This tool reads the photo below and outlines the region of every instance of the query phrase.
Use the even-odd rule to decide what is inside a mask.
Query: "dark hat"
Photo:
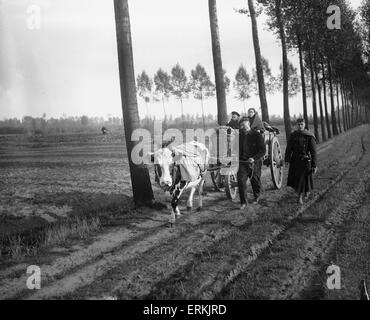
[[[240,117],[240,114],[238,112],[234,111],[230,114],[234,115],[238,115],[236,116]]]
[[[300,123],[305,123],[305,120],[302,118],[298,118],[297,120],[297,124]]]

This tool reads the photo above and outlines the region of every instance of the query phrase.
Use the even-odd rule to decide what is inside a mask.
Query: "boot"
[[[301,193],[298,198],[298,203],[302,205],[303,203],[303,196]]]

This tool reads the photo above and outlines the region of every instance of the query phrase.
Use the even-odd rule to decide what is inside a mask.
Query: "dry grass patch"
[[[46,231],[43,246],[47,246],[56,245],[65,242],[68,238],[75,237],[82,240],[87,238],[91,233],[99,230],[101,226],[100,218],[94,217],[91,219],[77,217],[70,222],[50,227]]]
[[[84,240],[94,232],[98,231],[101,227],[101,223],[98,217],[89,218],[85,217],[76,217],[74,218],[48,227],[48,228],[41,230],[37,236],[30,240],[26,237],[19,234],[8,238],[2,241],[0,252],[0,257],[4,257],[16,260],[20,260],[27,256],[35,256],[43,249],[64,243],[69,239],[74,238]]]

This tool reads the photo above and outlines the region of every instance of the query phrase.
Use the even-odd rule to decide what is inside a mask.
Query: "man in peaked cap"
[[[228,126],[232,128],[233,129],[239,129],[239,122],[240,114],[238,112],[234,111],[230,114],[232,114],[232,118],[231,119],[227,125]]]

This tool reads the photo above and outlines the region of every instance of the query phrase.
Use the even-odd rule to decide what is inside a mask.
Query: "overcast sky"
[[[48,117],[73,116],[122,116],[119,83],[113,0],[0,0],[0,119],[12,117],[20,118],[25,115],[40,116],[45,112]],[[144,69],[151,77],[160,67],[169,72],[178,61],[185,69],[188,76],[197,63],[203,64],[213,80],[214,78],[208,9],[208,0],[130,0],[129,4],[133,43],[135,69],[136,75]],[[255,63],[250,20],[248,16],[235,13],[234,8],[242,8],[247,6],[247,0],[217,0],[223,66],[232,81],[238,67],[243,63],[250,74]],[[281,61],[281,48],[275,35],[266,29],[265,18],[262,14],[258,19],[262,55],[269,60],[273,73],[277,75]],[[31,31],[27,26],[27,10],[30,5],[38,5],[41,9],[41,29]],[[282,94],[268,96],[270,114],[283,114]],[[200,113],[200,101],[190,99],[183,102],[187,113]],[[180,114],[180,103],[173,98],[166,103],[167,112],[176,116]],[[302,112],[301,94],[290,100],[291,114],[297,114]],[[234,99],[235,93],[231,90],[228,100],[228,111],[242,110],[242,103]],[[216,114],[216,99],[209,99],[205,104],[206,113]],[[149,112],[161,118],[163,114],[161,103],[151,104]],[[259,107],[259,98],[255,96],[248,100],[248,106]],[[143,117],[146,111],[144,103],[138,99],[140,113]],[[357,8],[362,0],[351,0],[352,7]],[[290,54],[290,58],[298,68],[296,54]]]

